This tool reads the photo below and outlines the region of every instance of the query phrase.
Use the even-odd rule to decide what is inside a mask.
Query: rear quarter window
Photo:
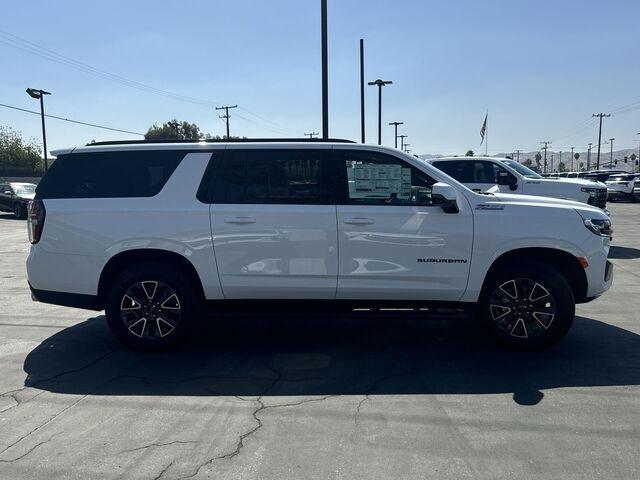
[[[184,157],[187,152],[181,151],[152,151],[125,151],[72,153],[58,156],[53,164],[36,189],[36,199],[86,198],[150,197],[158,194]]]

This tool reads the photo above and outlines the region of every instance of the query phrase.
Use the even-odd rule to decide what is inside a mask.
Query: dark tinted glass
[[[323,150],[302,149],[298,150],[254,150],[228,150],[222,158],[212,160],[213,164],[208,198],[215,203],[262,204],[334,204],[334,181],[329,173]]]
[[[390,155],[374,152],[345,150],[335,154],[342,157],[342,168],[346,175],[347,191],[347,204],[373,205],[431,205],[431,194],[432,186],[435,182],[430,176],[400,159]]]
[[[462,183],[474,183],[474,162],[470,161],[437,161],[432,164],[440,170]]]
[[[185,155],[185,151],[151,151],[126,151],[83,153],[60,155],[53,164],[36,189],[36,198],[104,198],[127,197],[148,197],[156,195],[160,191]]]

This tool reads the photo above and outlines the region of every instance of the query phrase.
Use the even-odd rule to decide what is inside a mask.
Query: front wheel
[[[501,269],[490,278],[484,288],[479,306],[480,314],[491,330],[502,343],[514,348],[526,350],[542,350],[553,345],[565,336],[572,324],[575,314],[575,302],[573,293],[566,280],[558,271],[541,263],[524,261]]]
[[[198,291],[190,277],[183,272],[161,264],[145,263],[127,269],[116,278],[108,293],[105,311],[108,325],[115,336],[126,345],[136,350],[155,351],[168,349],[183,340],[200,311],[200,303],[196,292]]]

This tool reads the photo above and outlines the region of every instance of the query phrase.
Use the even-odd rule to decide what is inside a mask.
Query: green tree
[[[20,133],[8,127],[0,126],[0,175],[13,176],[36,176],[43,173],[44,163],[40,153],[40,145],[35,139],[25,140]]]
[[[559,162],[558,169],[559,172],[564,172],[566,170],[566,166],[564,162]]]
[[[465,156],[469,157],[473,157],[474,155],[474,151],[472,150],[468,150],[465,154]]]
[[[150,127],[145,135],[146,140],[172,139],[187,140],[193,140],[195,141],[205,139],[216,138],[204,134],[196,124],[185,121],[177,121],[175,118],[159,126],[155,123]]]

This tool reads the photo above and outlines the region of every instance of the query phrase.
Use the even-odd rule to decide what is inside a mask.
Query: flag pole
[[[488,129],[489,131],[488,124],[488,108],[486,111],[486,118],[485,137],[485,156],[488,156]]]

